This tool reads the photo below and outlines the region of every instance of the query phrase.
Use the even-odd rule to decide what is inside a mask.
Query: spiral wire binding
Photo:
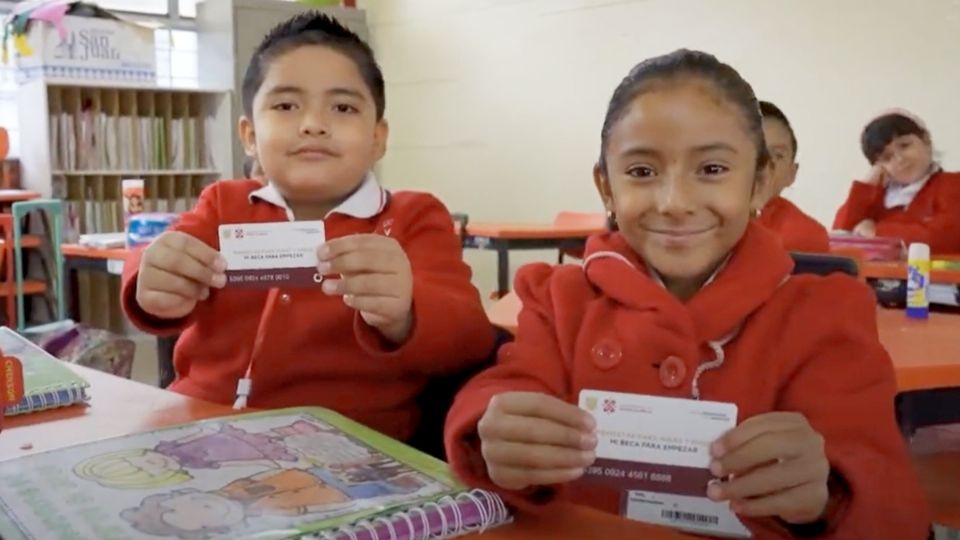
[[[88,386],[78,383],[72,383],[63,387],[49,387],[41,389],[37,393],[27,396],[18,404],[4,408],[4,414],[9,416],[67,406],[88,400],[89,398],[86,392]]]
[[[348,526],[341,527],[332,531],[308,534],[300,538],[307,540],[435,540],[457,536],[471,532],[483,532],[492,526],[507,522],[509,518],[509,513],[503,500],[495,494],[481,490],[471,490],[453,496],[449,496],[385,516],[362,520]],[[475,521],[464,514],[474,510],[478,515]],[[431,525],[430,517],[434,517],[440,523]],[[419,529],[414,520],[415,516],[419,517]]]

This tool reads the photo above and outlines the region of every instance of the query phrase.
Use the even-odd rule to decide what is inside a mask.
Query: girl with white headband
[[[872,167],[866,178],[854,182],[847,199],[836,215],[834,229],[851,231],[865,237],[897,237],[907,243],[918,242],[929,244],[935,254],[960,254],[960,174],[943,171],[935,159],[930,133],[922,120],[908,111],[901,109],[891,109],[876,117],[866,125],[861,136],[862,152]]]

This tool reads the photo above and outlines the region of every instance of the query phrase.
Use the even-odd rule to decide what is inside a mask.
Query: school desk
[[[587,225],[567,225],[551,224],[539,225],[529,224],[468,222],[462,233],[464,247],[476,249],[497,251],[497,297],[501,296],[510,290],[510,280],[509,251],[514,250],[535,250],[540,249],[563,250],[578,249],[583,247],[588,236],[605,231],[603,227]]]
[[[860,266],[860,271],[862,276],[868,279],[881,279],[906,280],[907,274],[907,266],[906,262],[862,262]],[[960,285],[960,270],[935,270],[931,270],[930,283]]]
[[[79,320],[78,272],[82,270],[118,275],[122,274],[124,262],[131,251],[125,248],[99,249],[77,244],[63,244],[60,249],[64,256],[67,309],[69,316],[75,320]],[[176,337],[158,337],[157,342],[157,351],[159,362],[158,368],[160,381],[170,381],[173,377],[171,361]]]
[[[19,189],[0,189],[0,207],[5,207],[11,205],[16,202],[31,200],[36,199],[40,197],[40,193],[32,191]]]
[[[0,437],[0,460],[63,447],[202,419],[234,414],[231,407],[213,404],[78,366],[69,365],[90,383],[90,403],[86,406],[76,406],[6,418]],[[646,540],[688,540],[692,537],[668,530],[644,525],[581,507],[561,503],[546,516],[522,515],[515,516],[515,523],[467,537],[488,540],[604,540],[612,538],[642,538]]]
[[[902,310],[879,308],[877,314],[881,342],[889,353],[894,365],[899,393],[897,400],[898,421],[905,435],[912,435],[917,428],[930,425],[960,422],[960,314],[931,312],[928,320],[909,319]]]

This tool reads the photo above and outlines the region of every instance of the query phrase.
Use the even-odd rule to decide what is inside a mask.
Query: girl
[[[850,231],[865,237],[896,237],[907,243],[918,242],[929,244],[933,254],[960,254],[960,173],[944,172],[934,158],[930,134],[922,120],[906,110],[895,109],[882,114],[867,124],[861,135],[862,152],[872,167],[865,180],[854,181],[848,198],[838,211],[834,223],[834,229]]]
[[[776,237],[750,219],[762,202],[768,159],[757,102],[751,87],[731,68],[706,53],[683,50],[645,61],[634,68],[614,92],[603,127],[600,158],[594,172],[597,189],[620,230],[590,238],[583,267],[531,265],[519,272],[516,289],[523,302],[516,341],[502,348],[498,365],[476,377],[461,391],[448,417],[446,441],[452,467],[468,484],[499,490],[517,505],[541,503],[561,496],[608,511],[618,511],[622,492],[576,482],[595,459],[596,435],[593,417],[573,404],[583,388],[736,403],[741,424],[710,445],[712,475],[728,481],[702,486],[704,496],[729,505],[756,537],[765,539],[817,535],[833,538],[923,539],[928,533],[928,512],[894,421],[895,380],[889,358],[878,341],[873,294],[848,276],[791,276],[792,261]]]

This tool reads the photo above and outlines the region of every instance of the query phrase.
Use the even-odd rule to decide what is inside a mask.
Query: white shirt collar
[[[884,194],[884,207],[887,209],[899,207],[908,207],[916,196],[928,182],[932,176],[941,170],[938,163],[934,163],[926,175],[918,181],[907,185],[888,184]]]
[[[345,200],[339,205],[327,213],[326,218],[335,213],[341,214],[360,219],[366,219],[377,215],[384,210],[387,200],[387,195],[372,172],[368,172],[359,187]],[[248,195],[251,204],[255,198],[284,209],[288,220],[294,221],[294,216],[292,210],[287,204],[283,197],[272,182],[268,182],[265,186],[253,191]]]

